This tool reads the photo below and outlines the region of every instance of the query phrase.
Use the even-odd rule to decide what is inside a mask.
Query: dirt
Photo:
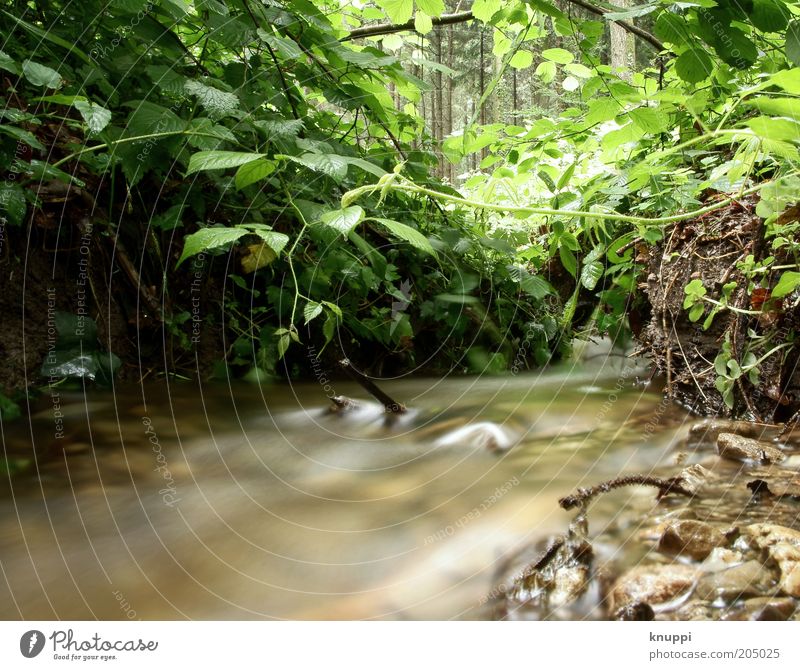
[[[727,338],[730,343],[732,357],[741,362],[748,351],[760,358],[772,348],[790,341],[800,322],[797,311],[769,299],[769,287],[748,290],[748,279],[737,266],[751,254],[757,262],[770,254],[764,235],[763,220],[755,214],[755,200],[745,199],[693,220],[681,222],[666,231],[664,239],[653,247],[638,249],[638,258],[646,267],[639,281],[650,305],[650,315],[638,336],[657,371],[665,377],[667,394],[670,398],[703,415],[733,416],[757,421],[780,422],[789,420],[800,409],[800,372],[797,368],[798,352],[796,347],[781,352],[790,351],[787,356],[771,355],[762,363],[757,384],[744,375],[735,382],[733,407],[726,406],[716,385],[717,373],[713,365]],[[684,305],[686,284],[696,279],[701,280],[708,297],[719,300],[724,284],[736,282],[728,303],[739,310],[762,312],[757,315],[722,309],[708,328],[704,330],[704,322],[713,305],[706,303],[705,315],[693,323]],[[763,338],[757,343],[753,335]],[[776,265],[785,259],[776,258]]]

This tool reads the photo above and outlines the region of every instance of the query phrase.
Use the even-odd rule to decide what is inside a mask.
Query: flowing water
[[[557,507],[558,496],[622,473],[641,472],[671,458],[670,449],[681,435],[686,413],[662,403],[660,393],[635,385],[635,371],[618,356],[525,375],[495,377],[397,380],[382,383],[384,389],[411,409],[392,421],[352,383],[335,384],[337,393],[362,400],[359,409],[333,414],[320,384],[242,386],[160,383],[102,393],[44,395],[30,419],[2,426],[7,458],[35,457],[28,470],[7,480],[0,495],[0,618],[99,619],[387,618],[430,619],[482,617],[497,568],[511,552],[563,529],[569,517]],[[593,524],[612,520],[617,501],[593,510]]]

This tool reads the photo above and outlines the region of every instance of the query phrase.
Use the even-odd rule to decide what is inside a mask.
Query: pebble
[[[759,523],[745,527],[742,531],[742,536],[757,547],[767,551],[770,557],[777,563],[781,573],[779,583],[782,590],[788,595],[800,598],[800,532],[780,525],[765,523]]]
[[[782,451],[769,443],[745,437],[732,433],[720,433],[717,439],[717,449],[720,456],[729,460],[746,461],[752,461],[764,463],[778,463],[784,460],[786,456]]]
[[[786,621],[794,614],[796,607],[795,601],[790,598],[781,598],[759,597],[745,600],[740,607],[725,614],[721,619],[725,620],[748,621]]]
[[[694,567],[687,565],[673,563],[671,564],[638,566],[629,570],[618,579],[611,590],[610,596],[609,611],[616,612],[622,608],[639,603],[646,603],[652,607],[668,603],[688,593],[694,585],[698,575],[698,570]]]
[[[770,589],[774,583],[773,573],[756,560],[750,560],[740,565],[718,572],[706,575],[698,582],[695,593],[699,598],[712,602],[719,598],[729,602],[745,596],[760,596]]]
[[[727,538],[720,530],[705,522],[693,520],[675,520],[668,524],[662,533],[658,545],[658,550],[664,553],[672,555],[685,555],[697,560],[703,560],[710,554],[713,549],[724,546],[727,542]]]

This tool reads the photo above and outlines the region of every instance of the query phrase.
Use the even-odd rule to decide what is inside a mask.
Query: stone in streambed
[[[725,614],[721,619],[735,621],[786,621],[793,615],[796,609],[796,602],[790,598],[768,597],[759,597],[745,600],[740,607]]]
[[[742,531],[742,537],[757,547],[766,551],[771,559],[779,566],[780,574],[779,584],[783,592],[791,596],[800,597],[800,532],[780,525],[763,523],[746,526]]]
[[[695,593],[701,599],[712,602],[719,598],[729,602],[742,597],[763,595],[774,585],[774,577],[771,571],[764,567],[759,561],[751,560],[737,566],[718,572],[706,575],[698,582]]]
[[[660,606],[665,606],[688,594],[693,587],[698,576],[697,567],[674,563],[669,564],[638,566],[629,570],[620,577],[611,589],[609,605],[609,611],[616,612],[625,607],[639,603],[645,603],[658,610]]]
[[[697,560],[704,560],[715,548],[727,545],[727,538],[720,530],[707,523],[694,520],[675,520],[667,524],[661,535],[658,545],[658,550],[664,553],[672,555],[685,555]]]
[[[717,439],[717,448],[720,456],[729,460],[746,461],[765,463],[778,463],[784,460],[786,456],[781,450],[766,442],[744,437],[733,433],[720,433]]]

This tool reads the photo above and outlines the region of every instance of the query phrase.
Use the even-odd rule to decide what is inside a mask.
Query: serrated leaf
[[[432,256],[436,257],[436,253],[429,241],[421,232],[407,225],[394,220],[381,218],[373,218],[369,220],[375,221],[390,231],[392,235],[408,243],[412,246]]]
[[[243,228],[256,235],[278,255],[285,247],[289,241],[289,237],[284,234],[270,230],[265,224],[241,224],[236,228]]]
[[[339,183],[347,176],[348,162],[346,158],[335,154],[323,154],[307,153],[300,156],[289,156],[287,155],[275,156],[286,159],[304,166],[316,172],[320,172],[329,176]]]
[[[419,9],[430,16],[440,16],[445,10],[445,5],[444,0],[416,0],[416,4]]]
[[[322,304],[313,301],[309,301],[305,306],[303,312],[305,320],[306,325],[311,321],[322,313],[323,309]]]
[[[214,227],[207,227],[189,235],[185,238],[183,250],[176,267],[181,265],[185,259],[203,252],[225,246],[234,242],[247,233],[247,230],[240,228]]]
[[[413,11],[413,0],[377,0],[377,4],[385,11],[390,20],[394,23],[403,24],[411,19]]]
[[[581,270],[581,284],[588,290],[593,290],[596,286],[603,273],[603,266],[600,262],[595,260],[584,264]]]
[[[272,263],[278,256],[271,247],[265,242],[255,244],[247,245],[247,253],[241,259],[242,271],[246,274],[250,274]]]
[[[102,106],[92,102],[77,100],[72,103],[81,115],[86,123],[91,133],[96,134],[102,131],[108,124],[112,117],[111,111]]]
[[[234,181],[236,188],[240,190],[267,177],[275,171],[275,162],[261,158],[244,164],[237,170]]]
[[[9,55],[4,52],[0,50],[0,69],[10,72],[16,75],[20,73],[19,68],[16,63]]]
[[[753,6],[750,17],[754,25],[759,29],[765,32],[779,32],[785,29],[788,23],[788,18],[790,14],[784,2],[777,0],[753,0]]]
[[[187,176],[196,172],[207,170],[224,169],[241,166],[246,164],[263,158],[266,154],[223,151],[201,151],[194,154],[190,157],[189,164],[186,174]]]
[[[201,105],[206,109],[210,117],[219,118],[233,114],[239,108],[239,100],[236,95],[204,84],[195,80],[187,80],[184,85],[184,89],[188,94],[196,96]]]
[[[790,22],[787,28],[785,43],[785,52],[787,60],[795,65],[800,65],[800,20],[796,19]]]
[[[675,65],[676,71],[680,78],[689,83],[697,83],[704,80],[710,75],[713,68],[713,64],[711,59],[706,52],[701,49],[691,48],[681,54],[677,59]]]
[[[362,222],[365,216],[364,210],[359,205],[354,205],[342,209],[325,212],[320,218],[320,222],[327,226],[332,228],[346,237],[358,225]]]
[[[472,7],[473,16],[477,19],[487,24],[491,18],[502,8],[502,0],[474,0]]]
[[[32,84],[36,86],[43,86],[47,88],[56,89],[60,88],[63,84],[63,80],[60,74],[55,70],[42,64],[29,60],[25,60],[22,64],[22,72],[26,79]]]

